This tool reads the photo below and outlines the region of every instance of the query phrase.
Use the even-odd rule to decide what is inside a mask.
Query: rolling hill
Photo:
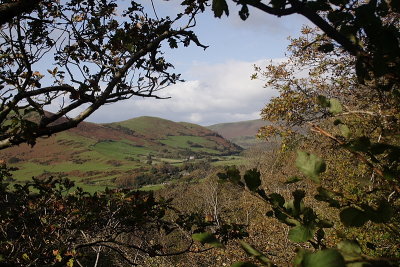
[[[244,148],[248,148],[254,145],[258,145],[264,141],[257,140],[256,135],[259,129],[263,126],[268,125],[268,122],[259,119],[257,120],[253,120],[245,121],[230,123],[224,123],[212,125],[207,127],[209,129],[218,133],[225,138],[240,146]]]
[[[18,180],[26,180],[33,176],[39,177],[56,176],[66,176],[73,179],[82,187],[92,186],[112,186],[116,178],[129,176],[139,168],[147,171],[153,165],[161,162],[180,163],[188,159],[218,157],[238,154],[242,148],[225,139],[220,135],[207,128],[198,125],[187,123],[180,123],[153,117],[140,117],[124,121],[106,124],[99,124],[84,122],[80,124],[76,128],[45,138],[41,138],[34,147],[23,145],[0,151],[0,157],[13,166],[20,168],[13,175]]]

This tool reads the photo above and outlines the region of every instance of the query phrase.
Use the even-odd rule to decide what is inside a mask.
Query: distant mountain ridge
[[[248,148],[261,142],[263,142],[255,138],[257,134],[259,129],[264,126],[268,125],[268,122],[260,119],[255,119],[257,120],[239,121],[241,122],[224,123],[207,126],[207,128],[218,133],[225,138],[240,146],[244,148]]]

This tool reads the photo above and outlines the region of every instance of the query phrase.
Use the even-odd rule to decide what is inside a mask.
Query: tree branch
[[[9,22],[14,18],[19,15],[26,13],[32,12],[43,0],[20,0],[18,1],[10,2],[8,3],[0,4],[0,25],[4,25],[5,23]]]

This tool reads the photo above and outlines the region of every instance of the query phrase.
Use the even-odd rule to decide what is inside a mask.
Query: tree
[[[279,89],[280,95],[263,109],[264,118],[275,121],[276,125],[264,129],[263,134],[269,136],[278,133],[292,139],[293,130],[305,130],[292,128],[297,125],[303,126],[308,122],[312,131],[332,141],[329,150],[321,151],[321,156],[301,150],[297,152],[296,166],[302,174],[317,184],[315,199],[339,210],[339,218],[346,231],[372,223],[378,224],[392,235],[398,236],[398,203],[400,168],[400,142],[398,138],[400,71],[400,46],[399,1],[351,1],[321,0],[315,1],[279,0],[270,2],[259,0],[232,0],[241,7],[239,14],[244,21],[250,16],[249,5],[274,16],[284,16],[297,13],[306,17],[321,31],[316,34],[306,28],[305,32],[310,38],[297,39],[292,48],[295,52],[284,64],[268,66],[261,76],[267,77],[267,84]],[[249,169],[243,177],[230,167],[220,177],[248,191],[270,205],[272,210],[265,215],[274,217],[290,227],[288,236],[291,241],[299,243],[307,242],[315,251],[299,249],[294,262],[295,266],[343,266],[354,264],[378,266],[383,265],[398,264],[399,258],[379,259],[362,255],[362,248],[355,240],[345,240],[337,244],[337,248],[327,248],[326,230],[334,225],[318,214],[317,209],[306,205],[304,198],[308,192],[298,189],[292,192],[292,198],[286,198],[261,186],[260,172]],[[324,180],[330,180],[337,184],[346,181],[345,172],[353,172],[355,177],[370,175],[373,184],[370,190],[355,180],[350,194],[337,188],[329,188]],[[267,266],[274,265],[265,254],[243,242],[242,248],[258,262]],[[215,16],[229,15],[229,8],[226,0],[214,0],[211,5]],[[293,75],[299,68],[311,73],[307,78],[303,79]],[[191,6],[206,5],[208,1],[190,1],[184,1]],[[306,142],[295,142],[291,148],[308,147]],[[255,266],[250,262],[242,262],[234,266]],[[298,182],[300,177],[289,177],[288,183]],[[341,156],[347,151],[351,154],[350,160]],[[327,176],[323,175],[327,170],[327,163],[323,158],[329,159]],[[323,142],[314,139],[314,144]]]
[[[355,58],[353,67],[357,74],[360,83],[373,83],[382,90],[394,92],[398,100],[400,79],[398,73],[400,73],[399,16],[400,9],[398,1],[389,2],[376,0],[367,2],[362,1],[338,0],[320,0],[316,1],[282,0],[265,1],[259,0],[231,0],[240,6],[239,16],[245,21],[250,15],[249,7],[255,8],[268,14],[280,17],[295,14],[299,14],[305,17],[321,30],[328,38],[320,46],[320,50],[328,52],[341,48]],[[226,0],[213,0],[212,9],[216,17],[221,18],[224,13],[229,16],[229,8]],[[203,8],[211,1],[203,0],[187,0],[183,2],[192,9],[199,7]]]
[[[2,208],[0,214],[1,227],[2,231],[0,235],[0,266],[13,266],[97,266],[100,261],[102,265],[118,266],[118,262],[122,262],[124,266],[135,266],[144,259],[149,257],[177,255],[192,251],[194,244],[181,227],[174,222],[166,218],[166,212],[177,211],[170,206],[170,201],[156,200],[152,193],[127,190],[108,190],[91,195],[81,190],[73,190],[74,183],[66,179],[35,179],[31,182],[24,185],[16,185],[12,189],[2,180],[11,174],[1,165],[0,182],[0,201]],[[178,236],[183,244],[180,248],[177,244],[166,247],[163,241],[169,234]]]
[[[157,91],[180,80],[179,75],[170,72],[173,64],[167,63],[160,52],[163,44],[168,43],[171,48],[177,48],[180,43],[187,47],[191,42],[206,49],[190,29],[195,25],[194,16],[199,12],[198,8],[179,14],[174,18],[153,19],[146,14],[142,6],[135,1],[122,7],[115,0],[65,1],[30,1],[20,0],[18,1],[3,1],[0,5],[0,14],[4,14],[1,19],[0,54],[0,149],[26,142],[34,146],[36,138],[53,134],[74,127],[103,105],[127,99],[136,96],[158,98]],[[70,115],[75,111],[84,109],[77,116]],[[57,111],[51,113],[45,111],[50,107]]]

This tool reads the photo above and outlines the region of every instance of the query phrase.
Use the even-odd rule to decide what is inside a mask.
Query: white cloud
[[[105,106],[98,110],[90,117],[89,121],[102,122],[108,122],[124,120],[139,116],[155,116],[177,121],[186,121],[206,125],[217,123],[254,119],[259,118],[259,114],[261,109],[275,93],[271,89],[263,87],[263,82],[258,80],[251,80],[250,76],[253,72],[253,64],[263,64],[265,61],[251,62],[229,61],[228,62],[214,65],[202,63],[195,63],[188,72],[189,81],[171,86],[159,93],[163,97],[170,96],[170,99],[160,100],[145,98],[137,98]]]

